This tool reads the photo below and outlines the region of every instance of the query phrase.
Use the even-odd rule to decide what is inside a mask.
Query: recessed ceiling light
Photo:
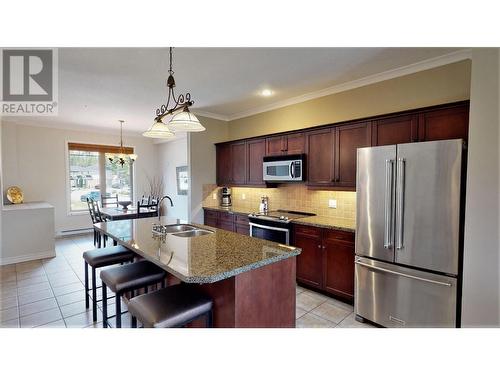
[[[272,91],[269,89],[265,89],[261,91],[261,95],[265,97],[269,97],[269,96],[273,95],[273,91]]]

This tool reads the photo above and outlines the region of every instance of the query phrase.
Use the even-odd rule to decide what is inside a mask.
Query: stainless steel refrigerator
[[[357,209],[355,273],[355,312],[358,319],[363,318],[386,327],[459,327],[459,305],[462,237],[461,222],[461,200],[463,193],[461,185],[463,142],[459,139],[363,148],[358,149],[357,160]]]

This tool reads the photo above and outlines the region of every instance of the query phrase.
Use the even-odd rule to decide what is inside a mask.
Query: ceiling
[[[193,111],[218,118],[226,119],[237,118],[296,97],[368,77],[455,52],[459,48],[174,48],[174,67],[177,93],[190,92],[194,101]],[[166,100],[166,81],[168,66],[168,48],[60,48],[58,53],[59,63],[59,100],[57,117],[25,117],[16,119],[26,124],[107,130],[119,130],[119,119],[125,120],[124,131],[138,133],[144,131],[152,124],[155,109]],[[258,94],[265,88],[271,89],[275,94],[267,98]]]

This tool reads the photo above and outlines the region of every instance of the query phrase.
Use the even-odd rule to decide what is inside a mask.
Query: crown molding
[[[387,80],[407,75],[449,64],[469,59],[471,59],[471,49],[464,49],[452,53],[425,60],[405,66],[368,76],[363,78],[333,86],[323,89],[280,101],[268,105],[257,107],[253,109],[241,112],[228,116],[226,121],[231,121],[265,112],[295,104],[341,92],[346,91],[365,86]]]
[[[205,117],[223,121],[229,121],[229,116],[223,115],[218,114],[206,111],[194,109],[190,109],[190,111],[197,115]]]

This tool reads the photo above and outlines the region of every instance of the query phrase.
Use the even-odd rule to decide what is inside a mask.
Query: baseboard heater
[[[63,230],[59,232],[56,236],[56,238],[70,236],[81,234],[83,234],[92,233],[93,229],[94,228],[81,228],[79,229]]]

